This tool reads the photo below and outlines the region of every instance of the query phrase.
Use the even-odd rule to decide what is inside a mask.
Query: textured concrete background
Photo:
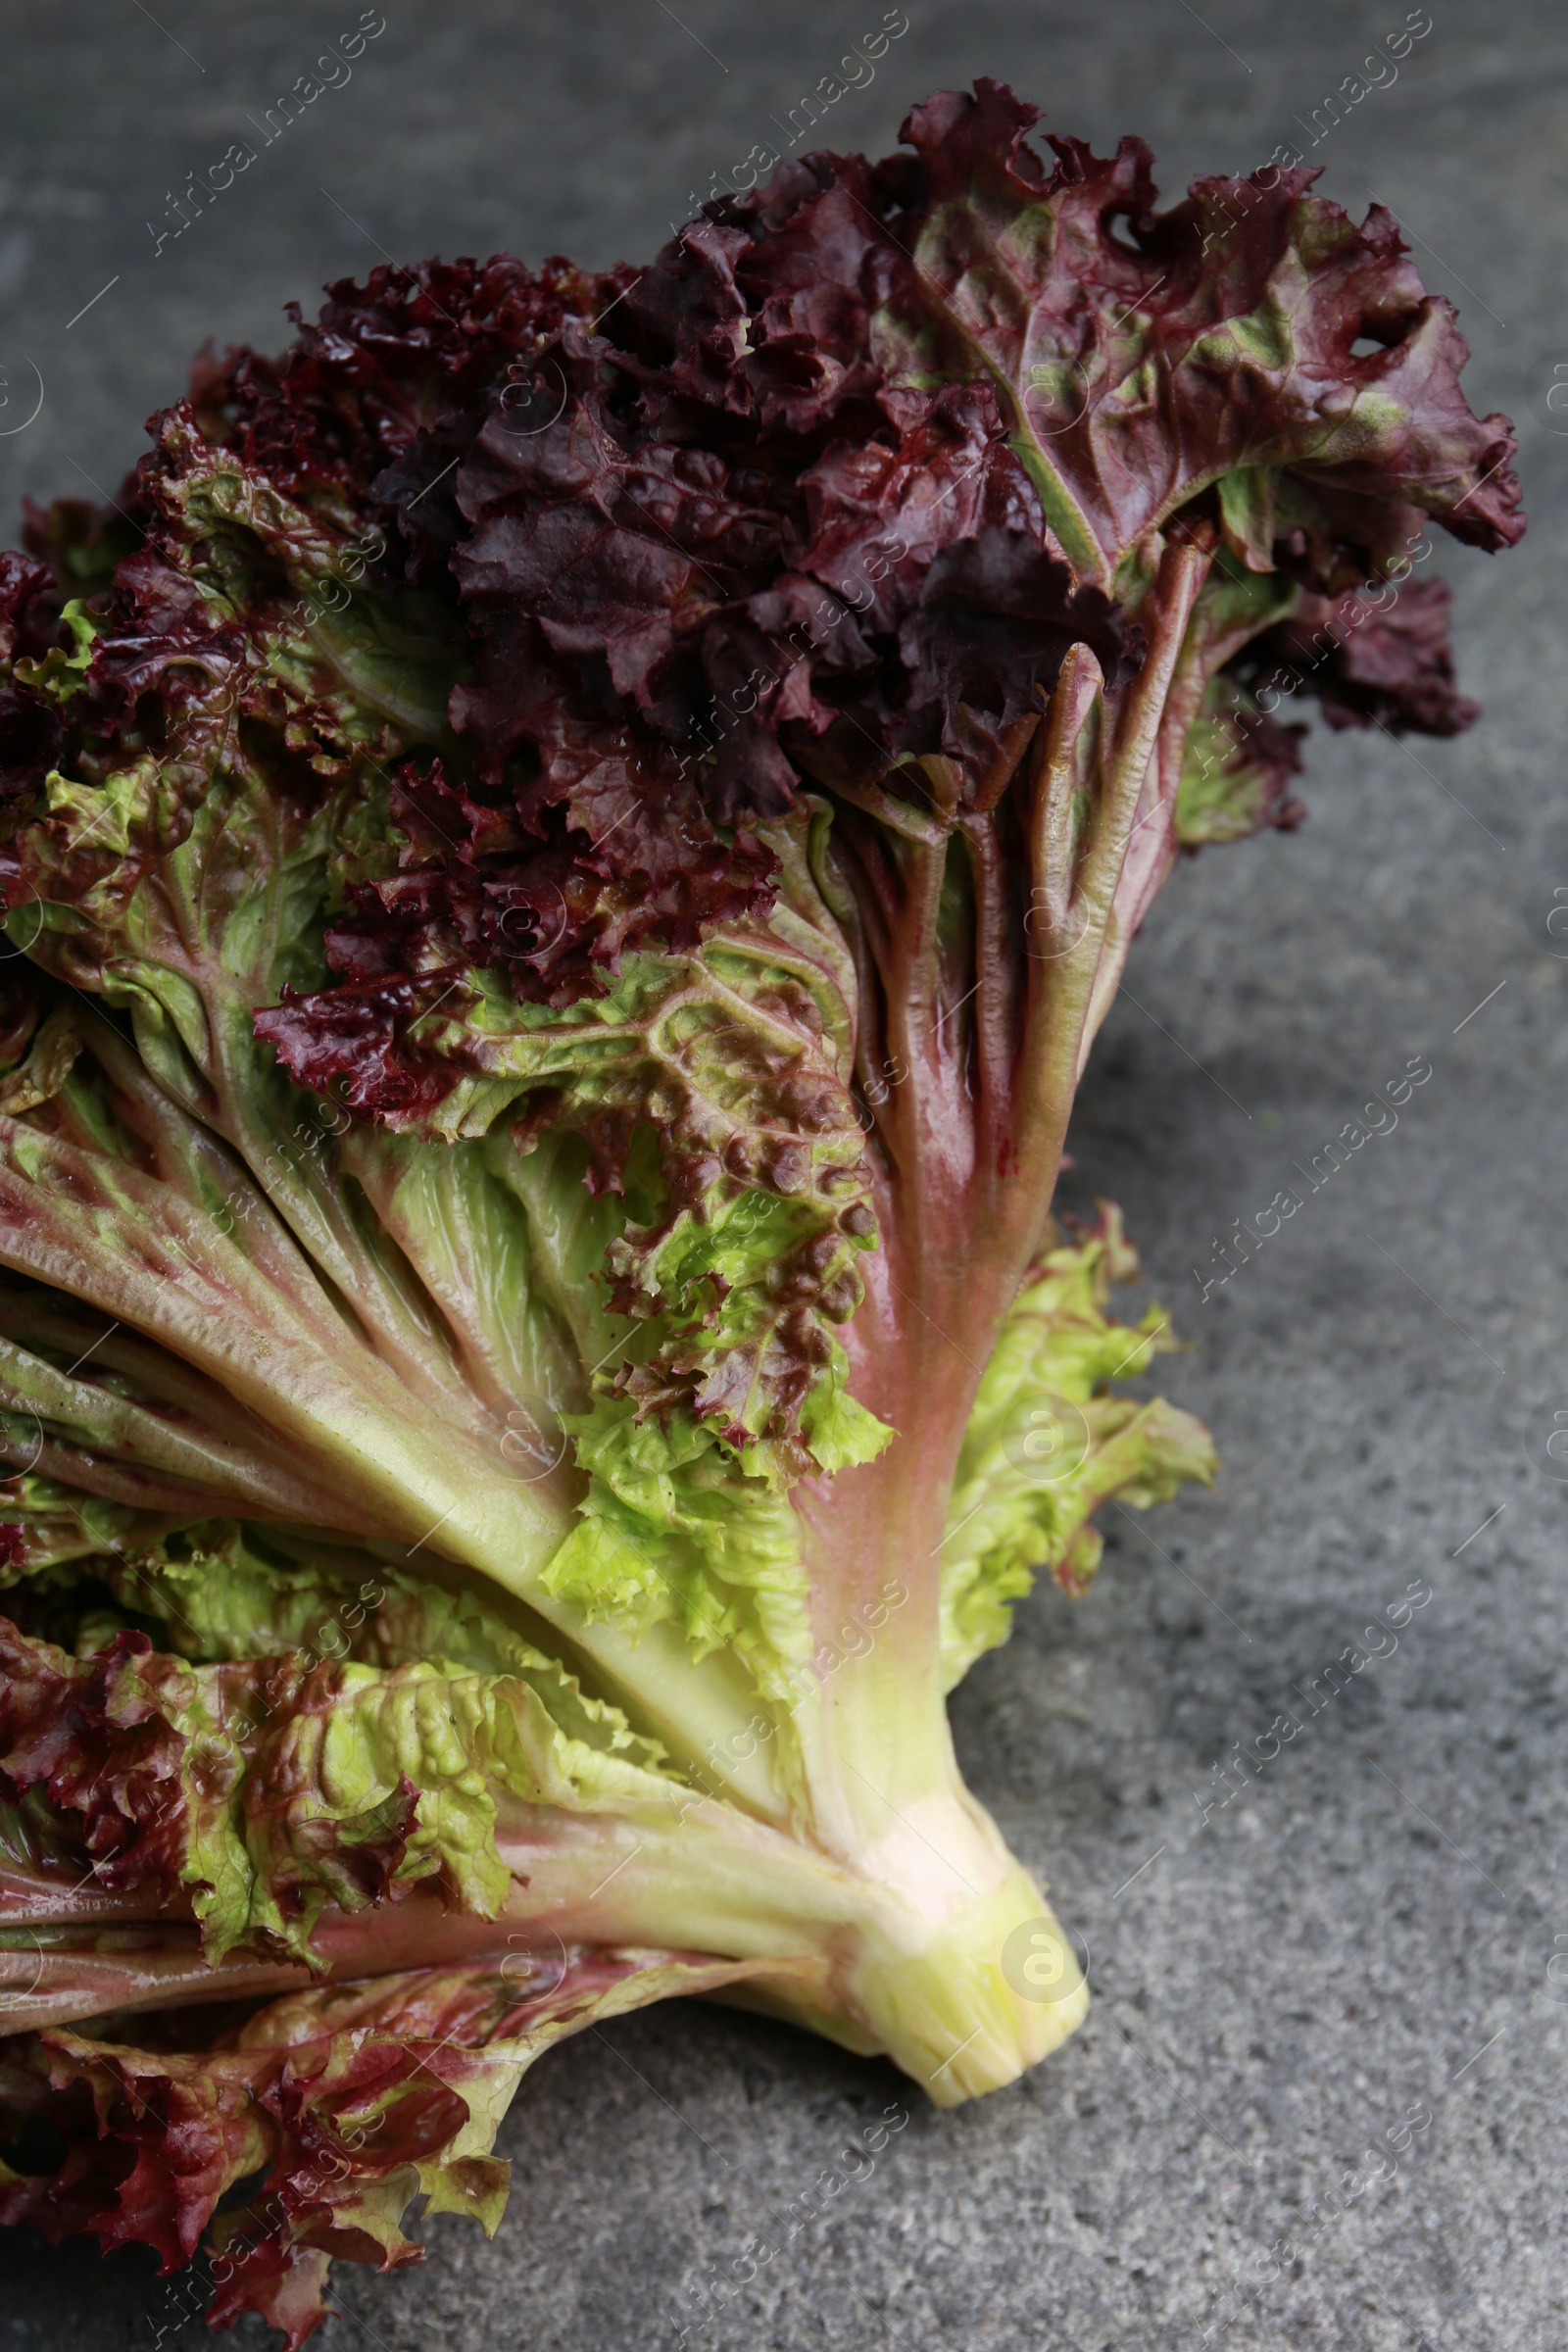
[[[1080,1100],[1075,1191],[1115,1196],[1193,1351],[1164,1365],[1166,1393],[1209,1418],[1226,1462],[1217,1493],[1111,1529],[1102,1577],[1081,1606],[1043,1592],[956,1702],[969,1777],[1089,1945],[1099,2003],[1078,2038],[1017,2089],[946,2117],[918,2106],[880,2159],[699,2338],[712,2352],[855,2344],[918,2352],[1250,2352],[1320,2342],[1380,2352],[1538,2352],[1564,2342],[1567,1994],[1546,1973],[1568,1936],[1562,1771],[1568,1492],[1544,1446],[1568,1395],[1568,1252],[1559,1208],[1568,979],[1540,918],[1568,862],[1561,568],[1568,428],[1546,398],[1568,375],[1568,29],[1541,0],[1431,0],[1433,24],[1398,73],[1318,144],[1327,190],[1360,212],[1371,189],[1399,214],[1429,283],[1457,300],[1473,347],[1469,398],[1518,418],[1532,536],[1500,563],[1451,550],[1464,678],[1487,717],[1457,744],[1314,737],[1305,833],[1210,853],[1175,877],[1142,943]],[[114,484],[203,337],[281,340],[280,304],[379,257],[491,250],[641,258],[882,13],[864,3],[586,0],[567,8],[385,0],[389,28],[213,211],[157,254],[148,224],[358,14],[279,0],[244,11],[181,0],[10,0],[0,110],[0,514],[23,494]],[[343,2344],[592,2352],[674,2344],[674,2298],[809,2186],[902,2081],[765,2023],[693,2005],[660,2009],[565,2046],[529,2077],[502,2136],[515,2182],[498,2244],[442,2220],[418,2275],[343,2274]],[[909,101],[991,72],[1101,145],[1133,128],[1152,141],[1168,192],[1199,169],[1251,170],[1405,17],[1398,0],[1286,9],[1263,0],[908,3],[909,29],[830,119],[828,144],[886,149]],[[148,2261],[9,2242],[0,2340],[97,2351],[151,2344],[173,2311]],[[1232,1219],[1258,1210],[1411,1054],[1435,1070],[1407,1109],[1205,1305],[1193,1277]],[[1295,1693],[1415,1579],[1433,1593],[1389,1656],[1312,1717]],[[1293,1707],[1303,1727],[1248,1794],[1200,1822],[1213,1766]],[[1334,2216],[1324,2199],[1408,2118],[1427,2119],[1388,2177]]]

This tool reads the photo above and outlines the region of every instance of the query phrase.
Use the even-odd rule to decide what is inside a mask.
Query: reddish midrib
[[[846,1332],[853,1393],[899,1433],[870,1464],[800,1483],[791,1496],[807,1534],[828,1753],[847,1762],[844,1793],[856,1811],[877,1816],[862,1782],[894,1805],[948,1786],[953,1768],[938,1652],[942,1547],[954,1473],[982,1373],[1031,1252],[1037,1194],[1019,1178],[1002,1187],[983,1175],[943,1205],[926,1201],[916,1261],[899,1229],[863,1261],[867,1297]],[[890,1579],[907,1594],[889,1609],[884,1602]]]
[[[988,1138],[982,1137],[978,1156],[956,1182],[930,1187],[914,1201],[890,1184],[879,1185],[880,1245],[859,1261],[867,1295],[841,1336],[850,1358],[852,1394],[899,1434],[873,1468],[933,1492],[934,1541],[939,1540],[954,1467],[981,1378],[1036,1248],[1047,1217],[1055,1170],[1017,1161],[1010,1148],[1004,1166],[993,1165]]]

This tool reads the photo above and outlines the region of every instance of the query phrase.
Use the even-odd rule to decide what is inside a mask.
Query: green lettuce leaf
[[[1176,1347],[1164,1310],[1152,1303],[1136,1327],[1115,1323],[1105,1314],[1111,1284],[1135,1279],[1139,1261],[1123,1235],[1118,1212],[1106,1206],[1098,1227],[1082,1240],[1049,1249],[1021,1290],[983,1376],[961,1449],[942,1549],[941,1635],[943,1687],[953,1689],[981,1653],[1007,1641],[1013,1608],[1043,1567],[1075,1597],[1086,1592],[1103,1547],[1092,1513],[1112,1498],[1143,1508],[1170,1498],[1187,1481],[1211,1484],[1218,1464],[1208,1432],[1190,1415],[1158,1399],[1145,1404],[1110,1394],[1109,1383],[1145,1373],[1155,1355]]]
[[[251,2312],[270,2320],[295,2352],[329,2314],[323,2292],[333,2257],[397,2268],[421,2260],[425,2249],[400,2227],[411,2203],[422,2197],[424,2214],[469,2214],[493,2236],[508,2198],[510,2164],[492,2154],[497,2131],[528,2066],[563,2037],[660,1998],[724,1988],[753,1973],[744,1965],[662,1951],[559,1947],[545,1960],[518,1953],[500,1968],[424,1969],[380,1976],[364,1984],[288,1993],[236,2022],[188,2011],[174,2032],[149,2033],[145,2021],[103,2019],[91,2032],[47,2031],[0,2044],[0,2113],[11,2127],[0,2145],[21,2156],[12,2133],[41,2120],[64,2139],[63,2154],[40,2171],[35,2150],[14,2167],[0,2156],[0,2219],[38,2226],[54,2240],[89,2231],[105,2251],[135,2241],[153,2246],[169,2272],[191,2257],[210,2223],[217,2293],[209,2323],[220,2328]],[[238,2182],[254,2181],[252,2193],[214,2221],[220,2200]]]
[[[311,1936],[325,1904],[350,1914],[433,1879],[447,1907],[493,1919],[509,1895],[511,1877],[495,1846],[498,1813],[508,1800],[572,1812],[669,1802],[649,1751],[590,1702],[551,1659],[517,1644],[519,1673],[473,1671],[428,1657],[386,1668],[298,1654],[197,1667],[150,1650],[145,1634],[118,1634],[101,1656],[80,1660],[8,1631],[5,1640],[11,1743],[0,1766],[16,1790],[42,1789],[61,1828],[75,1824],[85,1848],[125,1885],[149,1874],[187,1890],[213,1964],[241,1948],[325,1966]],[[55,1751],[37,1743],[36,1723],[66,1705],[97,1735],[63,1780]],[[566,1726],[553,1719],[549,1701],[563,1705]]]

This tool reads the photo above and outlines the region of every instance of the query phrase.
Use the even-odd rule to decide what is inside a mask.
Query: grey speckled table
[[[1532,536],[1501,563],[1450,550],[1465,682],[1488,715],[1456,744],[1315,737],[1304,833],[1207,855],[1177,876],[1152,921],[1082,1092],[1074,1190],[1117,1197],[1193,1350],[1165,1364],[1165,1391],[1211,1421],[1226,1462],[1218,1492],[1112,1529],[1102,1578],[1082,1606],[1042,1592],[957,1697],[957,1738],[971,1780],[1090,1946],[1100,2000],[1078,2038],[1014,2091],[945,2117],[917,2106],[871,2175],[765,2271],[704,2346],[1091,2352],[1337,2345],[1376,2352],[1552,2352],[1565,2341],[1568,2006],[1546,1964],[1567,1942],[1568,1491],[1544,1448],[1568,1389],[1568,1247],[1559,1202],[1568,1128],[1568,972],[1528,920],[1533,890],[1568,870],[1563,567],[1568,421],[1546,406],[1568,349],[1568,24],[1543,0],[1431,0],[1433,24],[1398,73],[1318,143],[1327,190],[1359,210],[1372,189],[1400,215],[1429,282],[1458,301],[1473,348],[1470,400],[1519,419]],[[7,0],[0,117],[0,427],[21,422],[42,370],[43,413],[0,443],[0,499],[115,482],[203,338],[280,340],[280,304],[390,251],[643,256],[882,11],[820,0],[578,0],[575,6],[385,0],[388,29],[220,205],[159,253],[146,223],[357,17],[357,8],[118,0]],[[516,2183],[497,2244],[442,2220],[416,2275],[343,2275],[344,2345],[615,2352],[676,2341],[666,2316],[679,2286],[808,2185],[899,2080],[764,2022],[674,2005],[564,2046],[528,2079],[503,2134]],[[1259,164],[1404,16],[1399,0],[1288,9],[1259,0],[908,2],[909,29],[831,118],[832,144],[885,149],[911,99],[990,72],[1043,103],[1050,126],[1151,138],[1169,191],[1198,170]],[[7,2243],[0,2346],[149,2347],[172,2314],[151,2261]],[[1392,1132],[1322,1188],[1260,1259],[1200,1306],[1192,1269],[1412,1054],[1435,1071]],[[1392,1653],[1312,1717],[1246,1797],[1201,1819],[1212,1771],[1416,1579],[1433,1592]],[[1396,2172],[1308,2236],[1313,2206],[1414,2111]],[[1283,2236],[1304,2247],[1245,2309],[1225,2293],[1234,2271],[1256,2284]]]

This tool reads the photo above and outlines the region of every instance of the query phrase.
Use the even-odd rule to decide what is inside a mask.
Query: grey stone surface
[[[1016,2089],[949,2116],[918,2105],[866,2178],[768,2264],[701,2343],[715,2352],[851,2344],[917,2352],[1252,2352],[1322,2343],[1385,2352],[1544,2352],[1564,2342],[1567,2005],[1546,1965],[1568,1942],[1562,1770],[1568,1493],[1544,1447],[1568,1390],[1568,1248],[1560,1213],[1568,966],[1548,954],[1538,892],[1568,870],[1561,567],[1568,435],[1545,397],[1567,354],[1568,32],[1549,5],[1432,0],[1433,30],[1317,147],[1328,191],[1359,211],[1372,189],[1400,214],[1430,283],[1457,300],[1474,349],[1469,397],[1519,419],[1532,537],[1506,561],[1440,553],[1457,590],[1464,677],[1488,715],[1456,744],[1313,736],[1305,832],[1206,855],[1177,875],[1150,925],[1080,1099],[1072,1194],[1116,1197],[1192,1350],[1164,1364],[1164,1391],[1210,1420],[1226,1462],[1219,1490],[1134,1523],[1114,1515],[1102,1577],[1080,1606],[1043,1592],[956,1699],[956,1736],[972,1782],[1088,1944],[1099,2002],[1077,2039]],[[577,7],[385,0],[388,30],[213,211],[155,255],[168,191],[218,157],[357,9],[10,2],[0,107],[0,514],[22,495],[115,482],[203,338],[280,340],[279,305],[388,253],[565,250],[590,263],[644,253],[882,14],[873,3],[585,0]],[[341,2342],[586,2352],[674,2344],[674,2298],[831,2168],[847,2132],[904,2093],[900,2079],[763,2022],[675,2005],[568,2043],[528,2079],[503,2134],[515,2187],[497,2244],[442,2220],[418,2274],[343,2277]],[[1404,17],[1403,7],[1127,0],[1119,6],[908,0],[909,29],[831,119],[830,143],[883,149],[914,97],[992,72],[1043,104],[1051,127],[1151,138],[1169,191],[1198,170],[1257,165]],[[7,2243],[0,2341],[96,2352],[151,2343],[175,2311],[148,2261]],[[1369,1144],[1206,1305],[1193,1277],[1234,1216],[1251,1216],[1413,1054],[1434,1068],[1393,1132]],[[1340,1697],[1300,1694],[1384,1605],[1418,1580],[1433,1597]],[[1289,1709],[1302,1727],[1245,1795],[1201,1818],[1215,1764]],[[1429,2118],[1386,2178],[1333,2215],[1328,2195],[1413,2113]]]

